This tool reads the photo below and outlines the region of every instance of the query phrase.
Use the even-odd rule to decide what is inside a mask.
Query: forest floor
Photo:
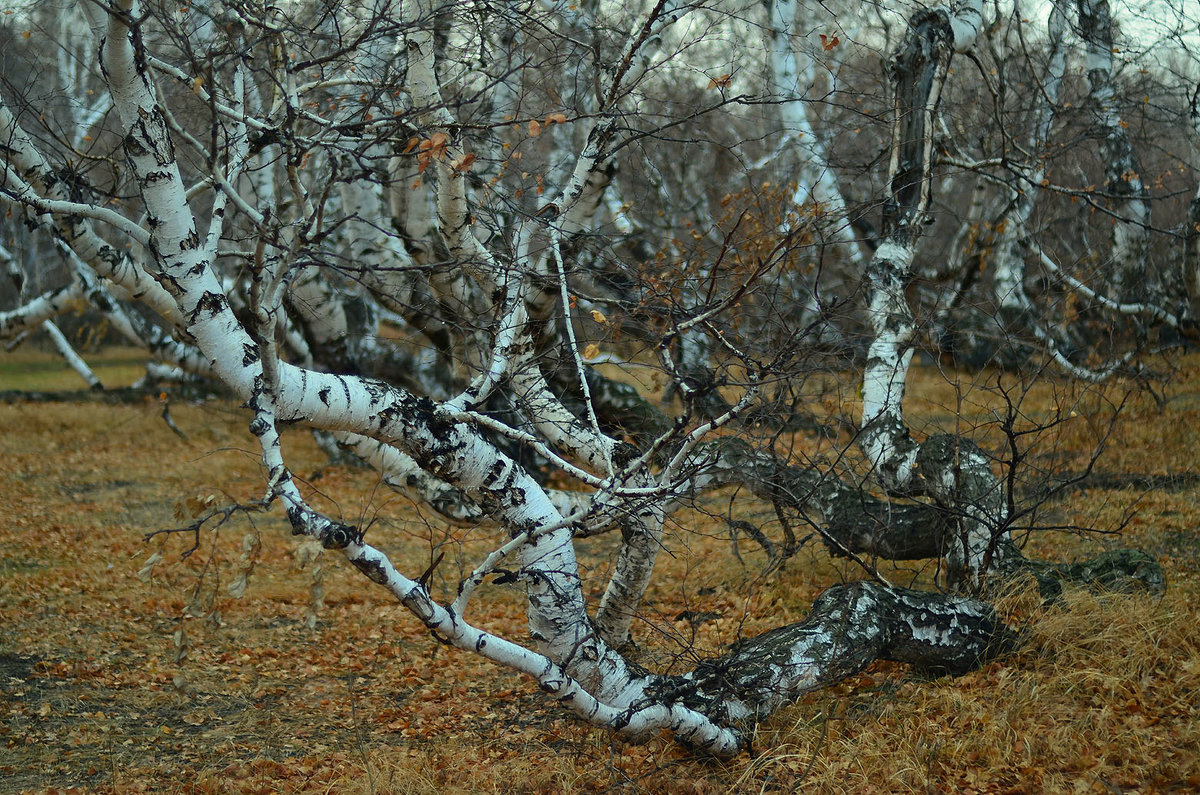
[[[583,724],[544,697],[528,679],[436,642],[409,614],[335,555],[321,555],[289,534],[278,512],[236,515],[217,531],[207,524],[192,555],[193,534],[145,535],[186,525],[204,510],[260,497],[264,485],[245,414],[230,401],[165,395],[109,403],[86,393],[73,400],[0,400],[0,792],[361,793],[526,792],[1187,792],[1200,785],[1200,358],[1172,362],[1169,380],[1150,386],[1116,383],[1092,390],[1044,378],[1023,388],[993,374],[963,375],[921,367],[909,389],[909,410],[919,430],[972,431],[984,447],[1006,458],[1004,426],[1053,425],[1040,435],[1013,435],[1024,452],[1020,494],[1033,494],[1057,472],[1083,472],[1099,441],[1105,446],[1088,480],[1038,501],[1030,520],[1039,527],[1122,529],[1120,535],[1033,531],[1021,535],[1032,556],[1075,561],[1114,546],[1136,546],[1158,557],[1168,576],[1165,598],[1072,591],[1061,604],[1044,608],[1026,590],[1002,598],[1003,609],[1024,635],[1020,650],[963,677],[930,679],[900,665],[883,664],[782,710],[759,727],[751,752],[724,763],[696,759],[664,735],[634,746]],[[731,542],[725,492],[703,510],[676,513],[636,637],[647,666],[681,669],[741,638],[804,616],[815,593],[862,574],[811,542],[781,570],[764,576],[762,555],[746,537]],[[451,529],[362,469],[330,465],[303,429],[287,430],[284,451],[318,506],[360,526],[413,577],[444,553],[431,581],[443,594],[486,552],[494,531]],[[78,389],[52,356],[20,352],[0,358],[0,391]],[[481,589],[471,618],[496,633],[526,638],[520,591],[510,585]],[[580,542],[589,592],[600,593],[615,548],[613,538]],[[127,384],[139,375],[136,358],[115,349],[89,357],[107,385]],[[893,582],[932,587],[932,563],[880,566]],[[816,403],[852,418],[854,387],[850,379]],[[772,512],[762,505],[745,516],[771,532]],[[815,454],[836,459],[841,439]],[[780,436],[776,449],[808,444]]]

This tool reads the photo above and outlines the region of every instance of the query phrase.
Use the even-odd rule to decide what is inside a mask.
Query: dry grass
[[[1027,549],[1040,557],[1078,558],[1117,543],[1143,547],[1164,561],[1171,584],[1165,599],[1071,593],[1062,606],[1043,611],[1026,592],[1005,597],[1001,606],[1027,634],[1021,651],[964,677],[929,681],[886,663],[827,691],[811,694],[761,726],[752,753],[725,764],[695,760],[664,736],[634,747],[572,720],[524,680],[477,658],[439,646],[399,607],[330,555],[305,564],[278,517],[239,518],[216,533],[206,532],[195,555],[180,561],[188,537],[142,541],[145,532],[182,523],[197,504],[256,498],[263,484],[241,412],[224,403],[172,404],[172,414],[189,439],[179,439],[160,419],[161,403],[0,405],[0,655],[0,791],[441,793],[446,792],[946,792],[1153,792],[1200,790],[1200,621],[1200,542],[1196,491],[1074,490],[1046,507],[1047,520],[1108,528],[1127,522],[1124,539],[1037,533]],[[700,511],[676,516],[644,620],[636,629],[643,663],[679,669],[739,638],[803,616],[815,592],[856,572],[809,545],[781,573],[761,577],[762,556],[743,538],[735,558],[725,526]],[[321,507],[369,528],[369,537],[412,573],[423,571],[438,548],[447,552],[433,583],[448,590],[489,545],[489,532],[445,529],[362,471],[327,466],[306,434],[294,429],[284,436],[289,455]],[[1099,469],[1121,473],[1195,474],[1200,446],[1200,384],[1194,363],[1184,363],[1161,406],[1145,392],[1133,392]],[[1106,406],[1120,401],[1121,384],[1101,395],[1046,381],[1025,400],[1022,421],[1037,422],[1070,404],[1079,416],[1058,426],[1038,461],[1070,469],[1086,463]],[[977,421],[1005,410],[987,380],[953,382],[926,368],[912,387],[914,417],[922,429],[949,428],[960,405]],[[524,637],[521,594],[509,587],[482,591],[473,618],[494,631]],[[580,549],[590,591],[602,589],[615,540],[598,538]],[[75,388],[71,375],[33,373],[39,358],[26,356],[20,387]],[[244,597],[231,596],[228,587],[242,569],[247,536],[260,544]],[[928,584],[930,565],[888,568],[899,582]],[[109,381],[138,375],[115,351]],[[685,611],[716,614],[697,626],[679,616]],[[2,385],[12,388],[13,359],[5,359]],[[143,566],[155,550],[164,557],[151,571]],[[724,510],[728,494],[712,499],[712,512]],[[798,436],[780,444],[812,445]]]

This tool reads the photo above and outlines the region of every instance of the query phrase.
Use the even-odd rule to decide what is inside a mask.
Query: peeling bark
[[[807,692],[827,686],[859,672],[878,659],[901,661],[935,673],[961,674],[1015,647],[1016,637],[987,604],[968,598],[882,587],[872,583],[860,582],[829,588],[815,600],[809,617],[803,622],[773,629],[759,636],[737,643],[729,653],[701,663],[694,671],[680,676],[664,678],[649,691],[668,703],[679,703],[727,724],[737,725],[766,715]]]
[[[959,3],[951,9],[941,7],[915,13],[890,69],[895,96],[893,134],[889,172],[890,192],[883,208],[884,240],[866,269],[869,322],[873,336],[864,373],[861,446],[873,468],[873,476],[888,493],[913,496],[928,495],[959,513],[960,539],[948,552],[949,568],[953,579],[968,577],[975,582],[1004,549],[997,542],[1007,520],[999,486],[986,457],[969,441],[938,436],[919,444],[909,433],[903,417],[903,396],[917,327],[904,290],[912,276],[916,248],[929,206],[932,188],[931,157],[936,115],[952,55],[971,48],[984,21],[981,2]]]

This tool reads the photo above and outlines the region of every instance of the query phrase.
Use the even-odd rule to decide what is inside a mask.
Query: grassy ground
[[[1200,376],[1196,362],[1183,362],[1164,391],[1113,385],[1101,394],[1047,381],[1034,386],[1016,413],[1015,427],[1062,418],[1028,453],[1031,466],[1079,471],[1100,438],[1107,444],[1096,470],[1112,475],[1153,475],[1164,488],[1075,488],[1043,506],[1039,523],[1125,529],[1122,537],[1031,533],[1027,553],[1073,560],[1113,545],[1136,545],[1158,556],[1170,577],[1166,598],[1072,593],[1063,607],[1043,611],[1027,593],[1006,597],[1003,607],[1026,634],[1021,651],[962,678],[925,680],[902,666],[881,664],[833,689],[812,694],[761,725],[752,753],[723,764],[695,760],[664,736],[634,747],[581,724],[545,700],[530,681],[433,641],[412,618],[342,562],[297,543],[276,515],[241,516],[200,536],[197,551],[183,560],[191,534],[143,538],[149,531],[186,525],[199,510],[260,496],[263,480],[241,410],[220,401],[168,404],[184,439],[164,424],[159,397],[134,404],[0,402],[0,791],[441,793],[446,792],[904,792],[1155,792],[1200,790],[1200,542],[1195,474],[1200,471]],[[675,516],[644,621],[635,628],[644,664],[681,669],[742,636],[802,617],[816,592],[856,573],[810,544],[782,571],[763,578],[761,557],[743,538],[736,553],[724,525],[699,512]],[[433,584],[448,590],[494,539],[488,530],[450,530],[361,470],[327,466],[309,436],[295,428],[285,434],[285,451],[319,506],[360,525],[411,574],[445,551]],[[979,435],[989,450],[1004,451],[1006,402],[986,388],[996,377],[963,378],[924,369],[911,389],[910,408],[923,428],[962,429],[960,417],[994,423]],[[0,358],[0,389],[76,389],[75,377],[46,356],[22,353]],[[501,586],[481,591],[472,618],[493,631],[524,638],[521,593]],[[598,594],[614,551],[612,538],[580,544],[588,588]],[[121,386],[139,375],[128,354],[113,350],[95,358],[108,385]],[[929,584],[927,564],[886,569],[902,583]],[[779,442],[832,454],[837,443],[785,438]],[[1111,431],[1105,417],[1123,399],[1123,421]],[[853,405],[835,400],[831,410],[853,416]]]

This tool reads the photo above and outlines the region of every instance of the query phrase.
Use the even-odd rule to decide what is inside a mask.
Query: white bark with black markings
[[[1112,283],[1112,297],[1119,301],[1136,300],[1154,296],[1145,277],[1149,238],[1150,209],[1149,196],[1124,122],[1117,106],[1117,96],[1114,84],[1114,41],[1109,0],[1078,0],[1078,31],[1086,46],[1085,69],[1090,88],[1089,99],[1093,116],[1093,128],[1101,142],[1100,149],[1105,171],[1105,184],[1114,217],[1108,276]]]
[[[921,443],[911,437],[903,413],[904,392],[915,344],[916,324],[904,290],[913,275],[913,261],[932,195],[931,156],[938,107],[954,53],[970,50],[984,22],[981,0],[968,0],[951,8],[939,7],[914,13],[903,42],[891,62],[895,114],[889,171],[890,191],[884,206],[884,240],[866,269],[868,323],[873,334],[863,378],[861,446],[871,464],[873,478],[889,492],[900,495],[927,495],[960,511],[960,537],[948,554],[952,576],[976,579],[999,553],[998,534],[1005,522],[1005,509],[999,484],[985,455],[969,440],[938,436]]]

